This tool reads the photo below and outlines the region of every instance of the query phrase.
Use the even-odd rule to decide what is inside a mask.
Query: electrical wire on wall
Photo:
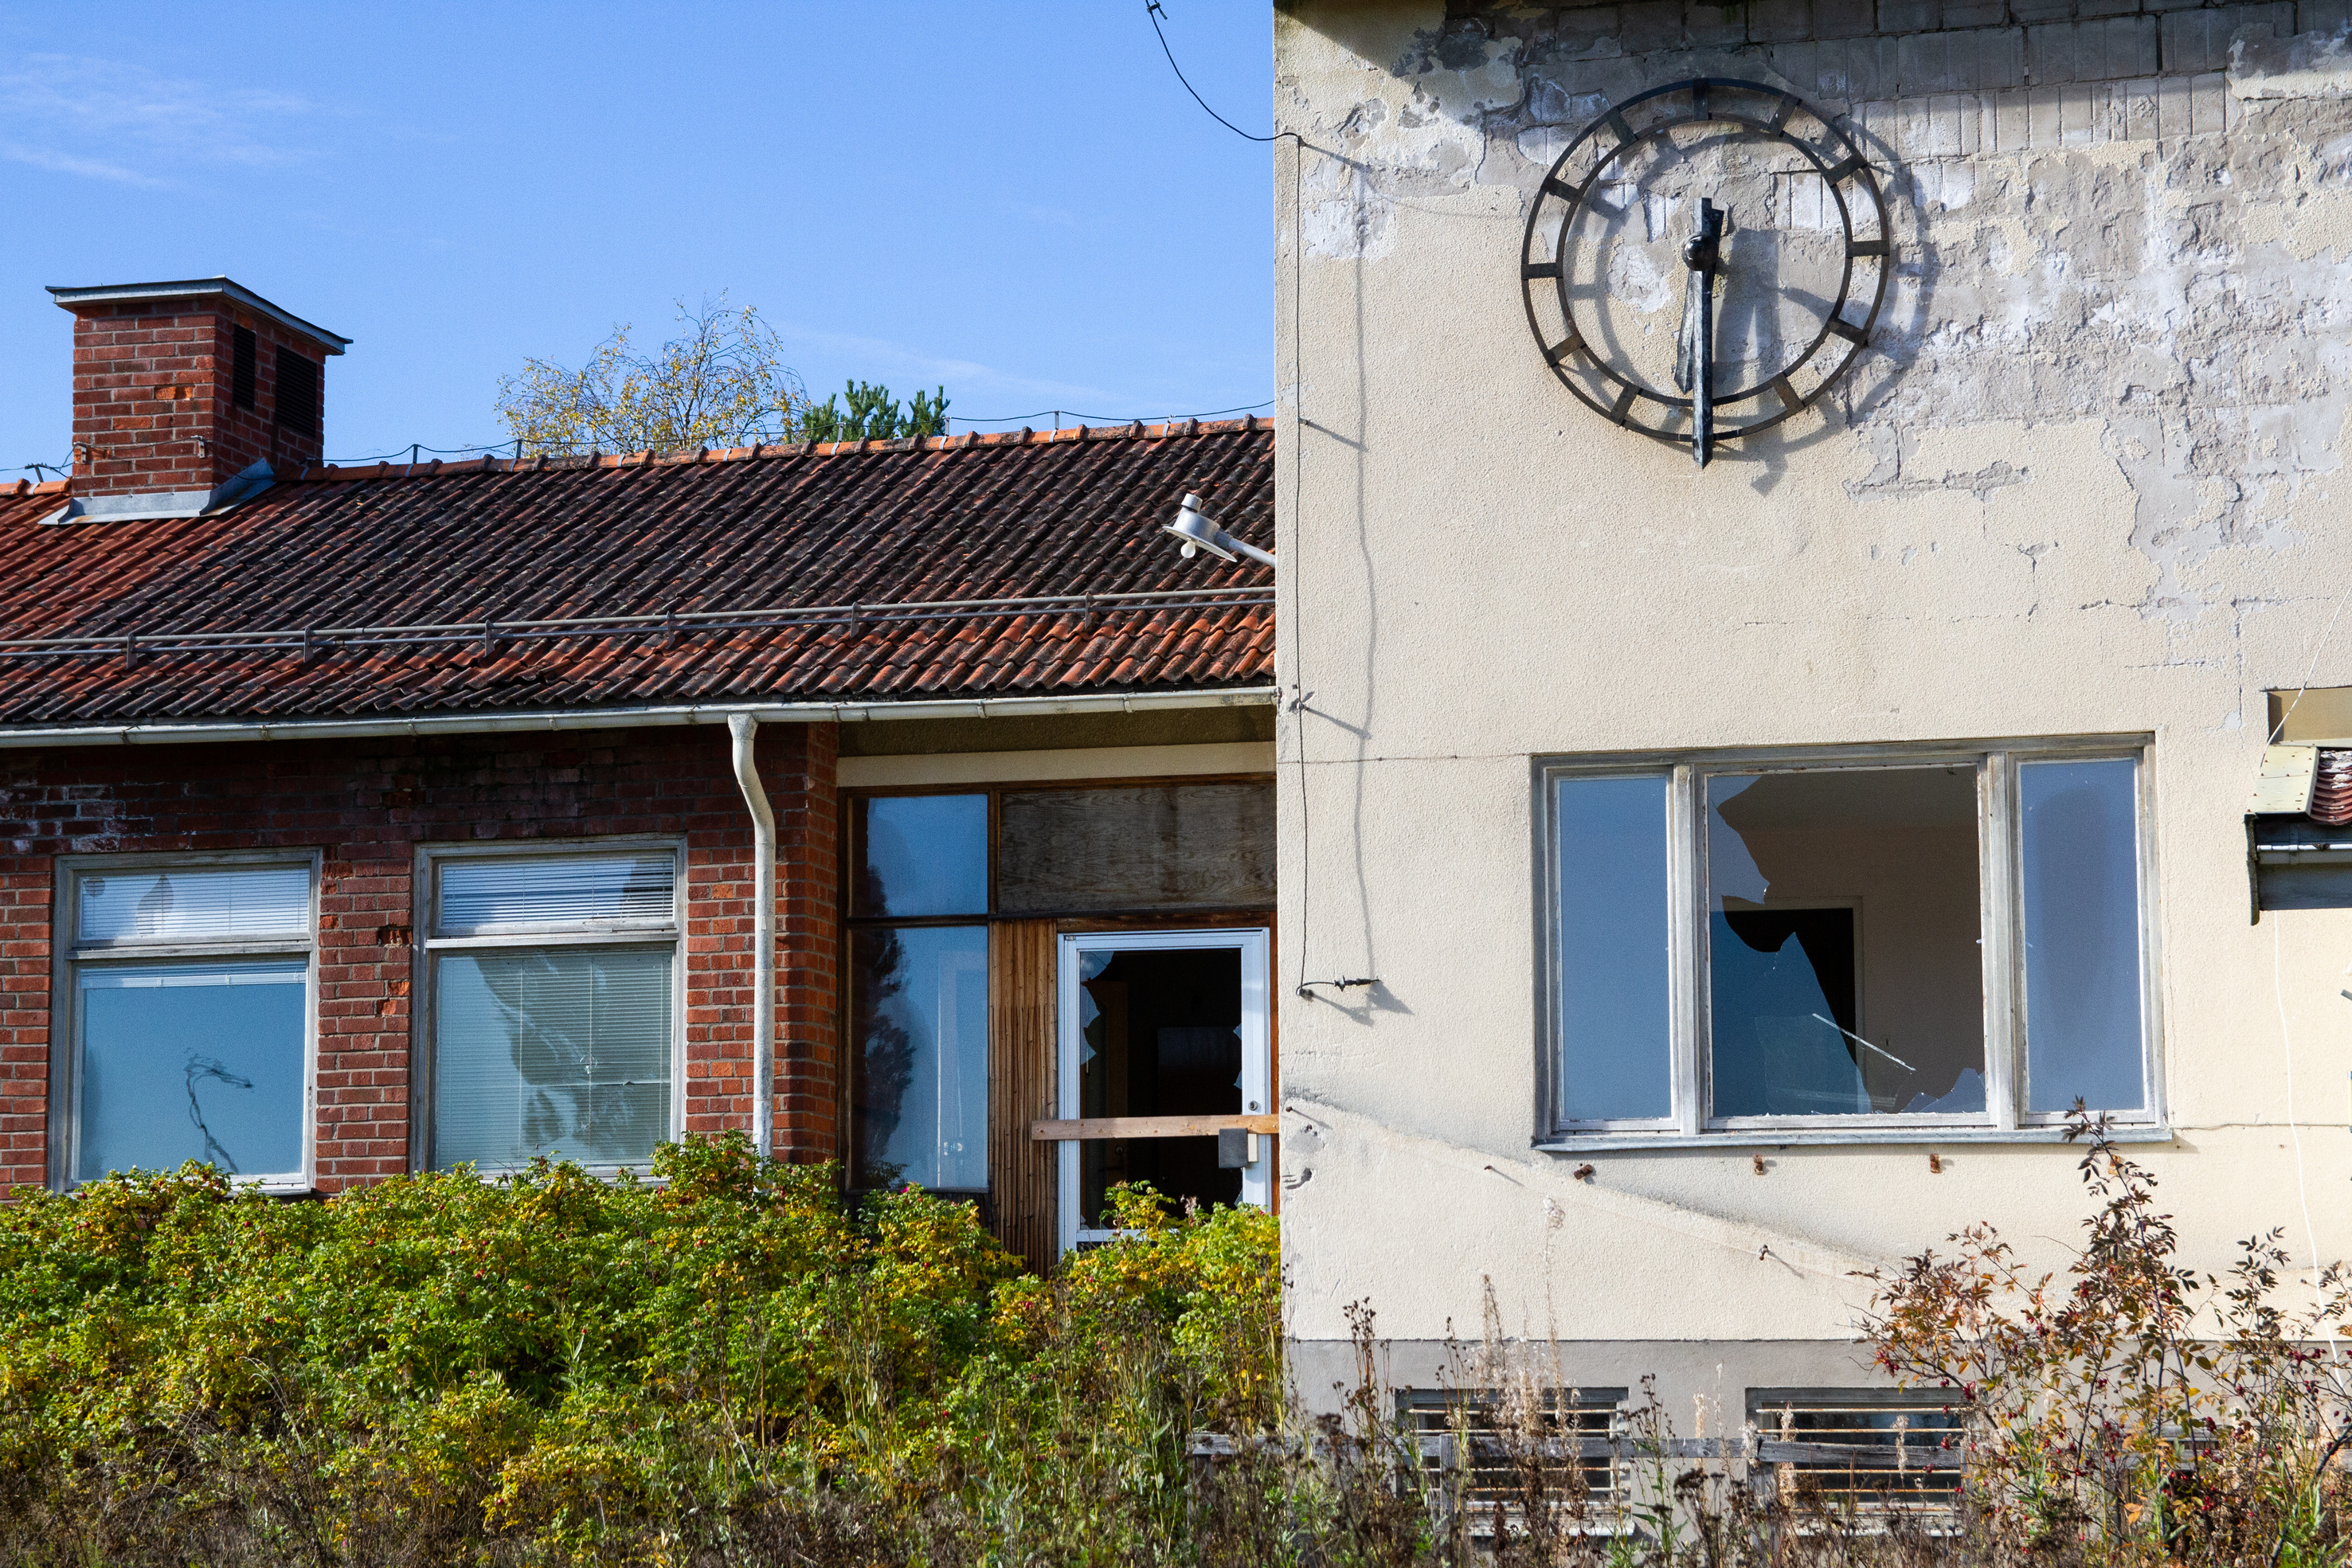
[[[1284,580],[1290,585],[1290,612],[1286,619],[1286,638],[1291,651],[1291,696],[1281,706],[1296,721],[1294,748],[1298,778],[1300,864],[1296,938],[1293,942],[1297,995],[1311,998],[1317,986],[1342,990],[1377,983],[1364,978],[1317,982],[1307,979],[1311,881],[1311,820],[1305,724],[1299,717],[1312,694],[1305,686],[1299,551],[1303,530],[1303,162],[1309,146],[1297,131],[1280,128],[1265,136],[1249,132],[1217,112],[1192,85],[1177,62],[1161,25],[1164,13],[1160,0],[1145,0],[1146,12],[1174,76],[1200,108],[1219,124],[1247,141],[1270,145],[1286,138],[1294,143],[1292,256],[1291,459],[1293,536],[1278,550],[1289,569],[1277,576],[1277,594]]]

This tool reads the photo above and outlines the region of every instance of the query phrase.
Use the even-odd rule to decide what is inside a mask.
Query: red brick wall
[[[810,1160],[837,1156],[840,1097],[838,870],[839,837],[836,783],[838,726],[807,726],[797,774],[782,780],[794,792],[791,805],[779,803],[779,876],[781,906],[780,1017],[777,1032],[780,1064],[774,1140],[776,1148]]]
[[[682,834],[688,849],[685,1113],[689,1132],[751,1126],[753,852],[750,819],[733,778],[725,728],[695,727],[637,731],[0,753],[0,1187],[47,1180],[50,999],[49,913],[57,854],[298,848],[322,850],[317,1184],[328,1191],[408,1168],[414,853],[418,844]],[[758,763],[780,820],[779,1097],[778,1152],[817,1159],[832,1153],[833,1020],[803,1018],[806,997],[833,994],[833,727],[770,726],[759,731]]]
[[[281,474],[322,457],[318,432],[287,430],[275,423],[277,346],[289,346],[322,367],[326,357],[316,343],[286,330],[269,318],[244,311],[221,296],[76,304],[73,356],[74,494],[80,497],[213,488],[261,459]],[[233,402],[233,327],[249,326],[257,334],[255,407],[241,410]]]

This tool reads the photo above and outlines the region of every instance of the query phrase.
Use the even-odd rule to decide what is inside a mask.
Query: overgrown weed
[[[1286,1381],[1276,1221],[1249,1209],[1176,1213],[1143,1188],[1116,1197],[1120,1239],[1076,1256],[1050,1280],[1020,1274],[964,1205],[907,1191],[845,1205],[833,1171],[761,1160],[740,1138],[665,1148],[655,1183],[604,1183],[548,1163],[500,1182],[419,1175],[310,1205],[265,1199],[203,1168],[110,1178],[68,1197],[27,1193],[0,1218],[0,1558],[33,1568],[302,1564],[322,1568],[1158,1563],[1310,1568],[1905,1568],[1929,1563],[2344,1563],[2351,1513],[2341,1384],[2310,1340],[2341,1305],[2281,1308],[2287,1264],[2275,1236],[2255,1239],[2226,1279],[2185,1270],[2148,1177],[2086,1123],[2086,1243],[2058,1277],[2029,1277],[1989,1228],[1877,1278],[1870,1343],[1898,1379],[1947,1391],[1964,1420],[1969,1490],[1949,1517],[1876,1509],[1772,1458],[1790,1434],[1700,1414],[1685,1437],[1651,1390],[1612,1416],[1565,1403],[1558,1347],[1507,1338],[1490,1298],[1479,1342],[1461,1348],[1443,1430],[1416,1427],[1384,1381],[1371,1310],[1351,1308],[1358,1375],[1333,1413],[1309,1419]]]

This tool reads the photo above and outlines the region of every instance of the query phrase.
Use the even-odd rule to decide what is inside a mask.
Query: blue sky
[[[679,297],[755,304],[782,332],[795,367],[820,398],[852,375],[906,390],[944,382],[956,415],[1183,416],[1271,398],[1270,154],[1210,121],[1171,77],[1139,0],[898,0],[639,5],[0,4],[0,179],[11,220],[0,273],[0,478],[25,461],[62,462],[68,445],[70,320],[42,287],[226,275],[355,342],[327,371],[330,459],[497,441],[496,383],[529,355],[576,365],[620,321],[657,342]],[[1202,94],[1237,123],[1263,131],[1270,111],[1269,0],[1163,0],[1176,56]]]

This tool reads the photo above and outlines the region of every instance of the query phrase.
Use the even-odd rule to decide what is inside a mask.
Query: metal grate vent
[[[1400,1416],[1418,1447],[1428,1484],[1451,1506],[1456,1498],[1480,1531],[1488,1530],[1499,1505],[1507,1529],[1521,1523],[1531,1484],[1539,1482],[1543,1498],[1564,1507],[1574,1502],[1580,1490],[1585,1509],[1597,1516],[1612,1513],[1622,1500],[1619,1465],[1604,1451],[1570,1458],[1555,1446],[1564,1439],[1611,1439],[1621,1436],[1620,1407],[1628,1395],[1624,1388],[1545,1390],[1542,1408],[1533,1423],[1511,1417],[1506,1396],[1491,1390],[1412,1390],[1399,1394]]]
[[[295,350],[280,345],[276,356],[275,423],[296,434],[315,438],[320,435],[320,408],[319,365]]]
[[[1815,1489],[1830,1505],[1864,1514],[1901,1512],[1950,1513],[1957,1508],[1961,1474],[1957,1462],[1964,1436],[1962,1416],[1937,1396],[1840,1390],[1751,1389],[1748,1411],[1770,1459],[1773,1445],[1801,1445],[1806,1457],[1763,1466],[1762,1479],[1791,1494],[1801,1488]]]
[[[251,328],[239,326],[233,329],[232,382],[233,402],[236,407],[249,410],[255,407],[257,350],[256,333]]]

